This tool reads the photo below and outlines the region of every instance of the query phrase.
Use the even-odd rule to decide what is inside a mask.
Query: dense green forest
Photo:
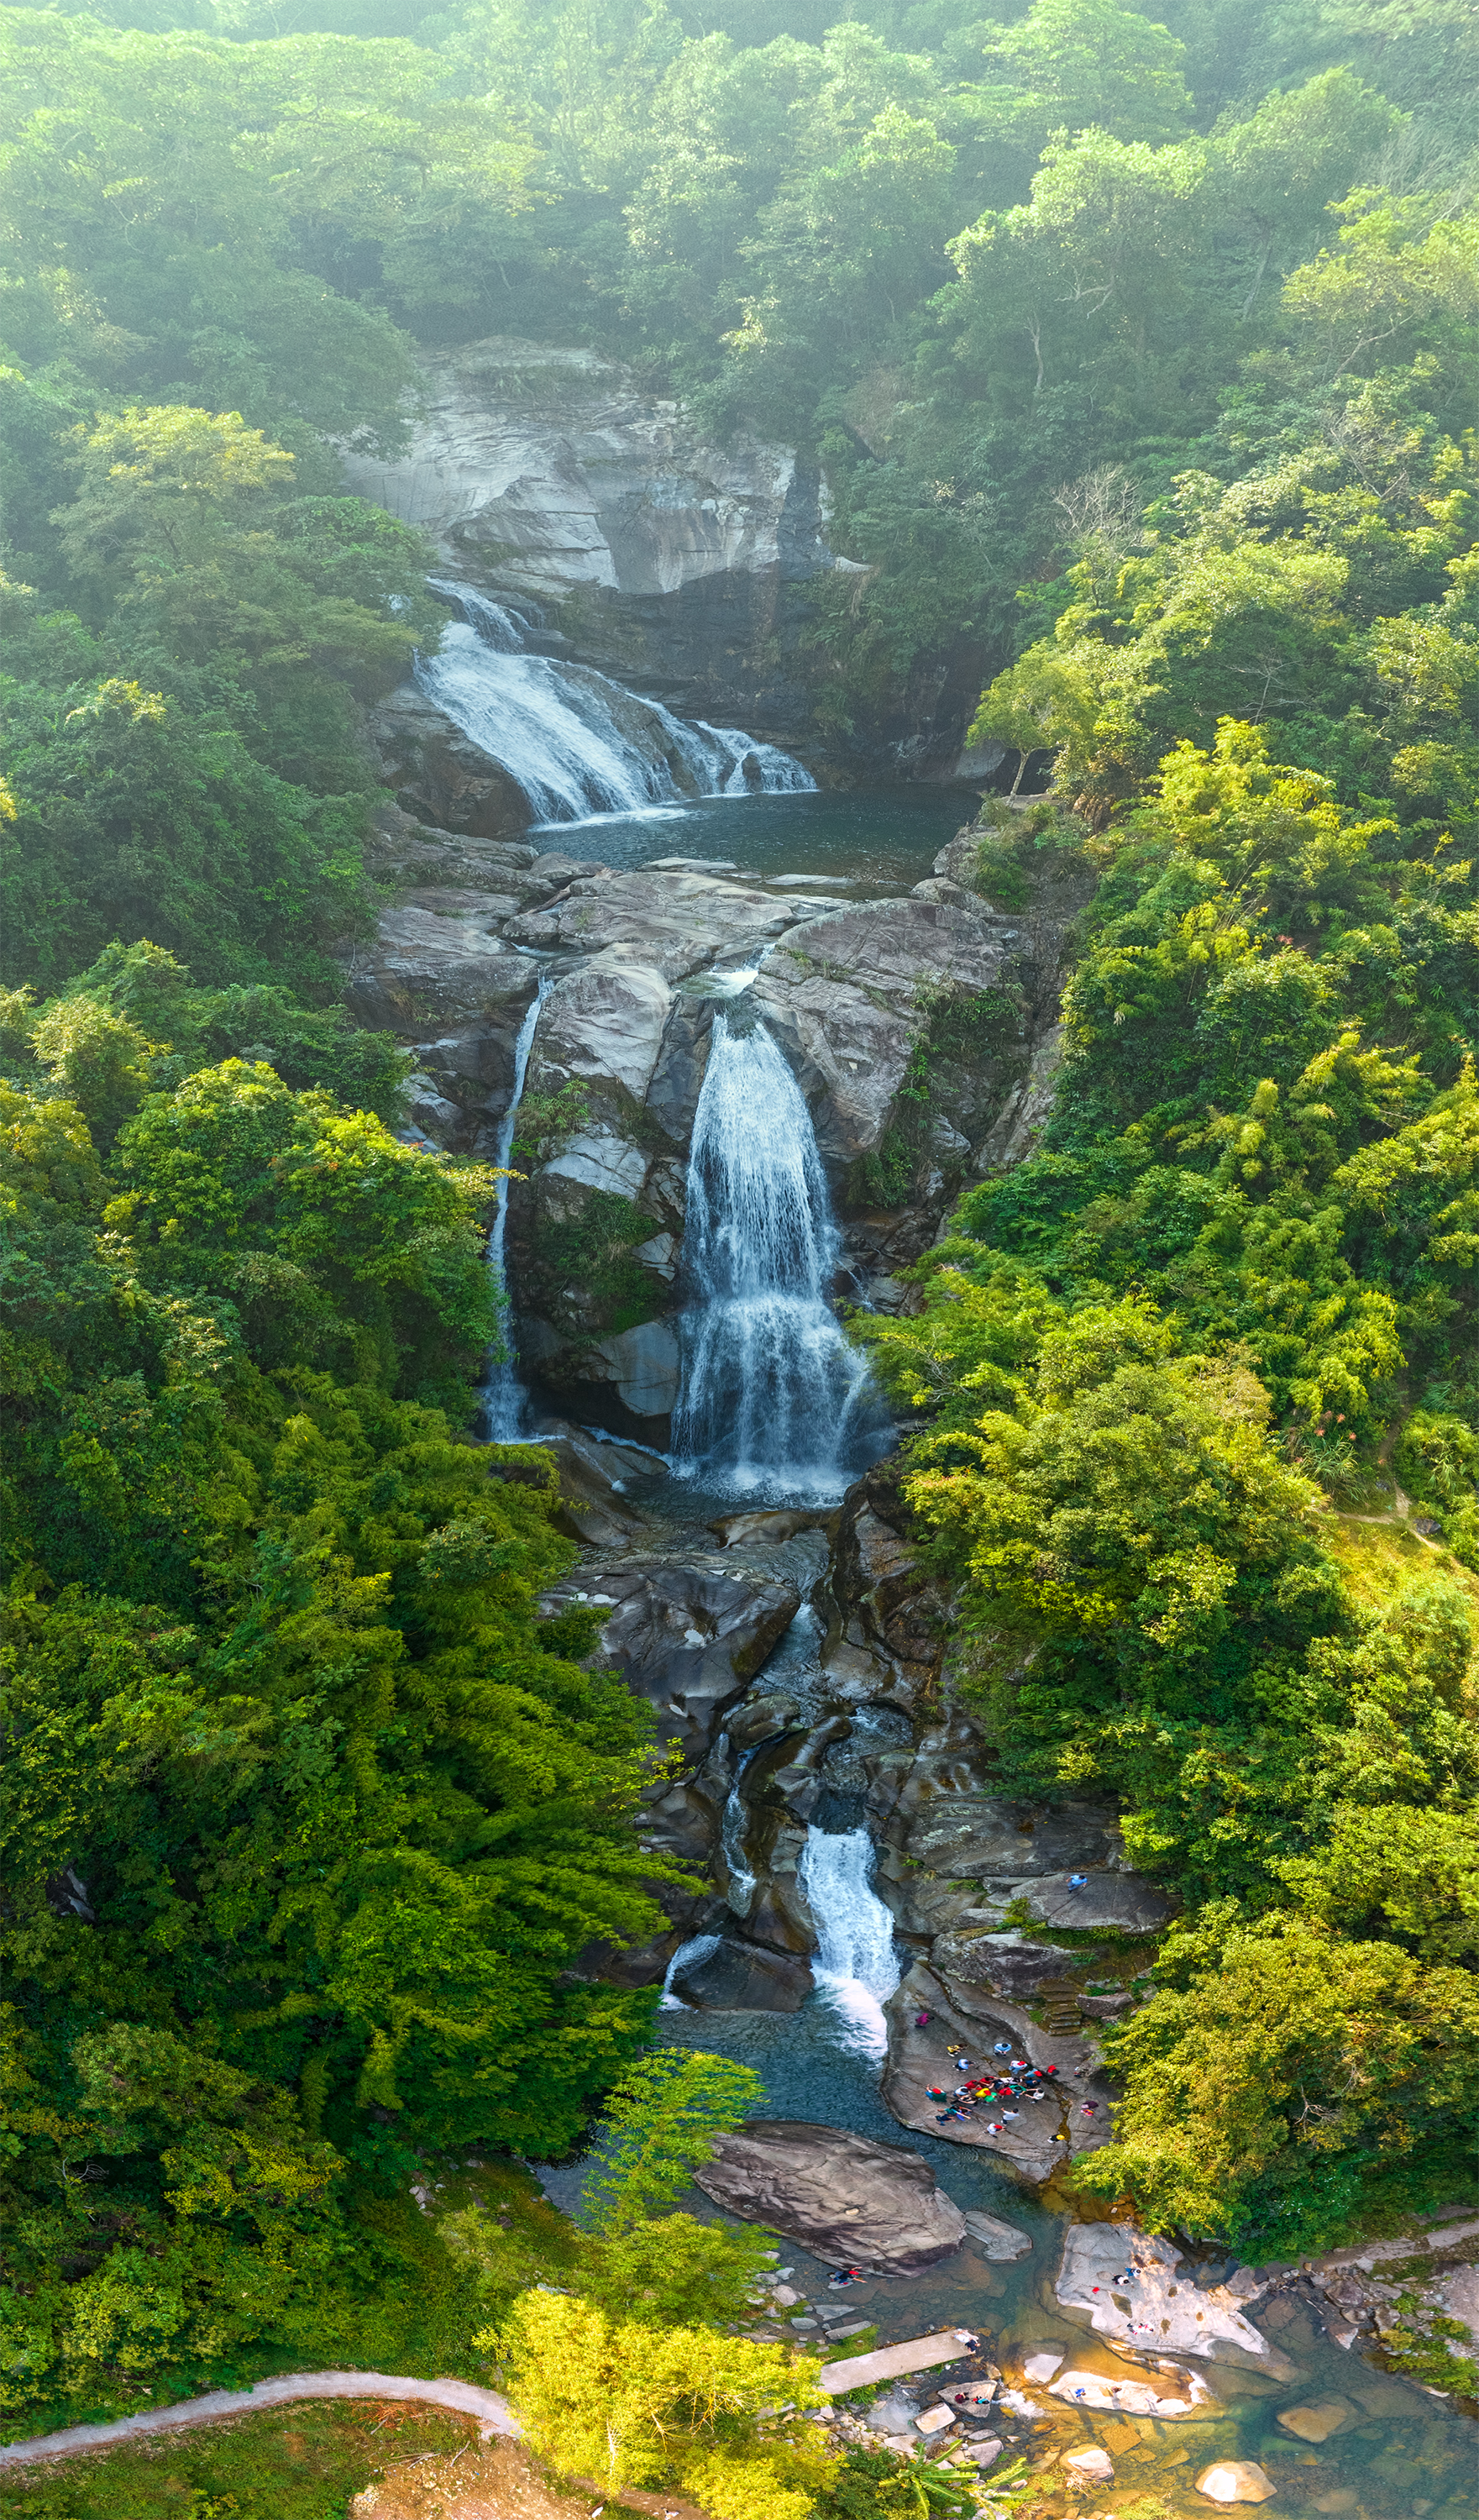
[[[515,2368],[566,2339],[631,2363],[623,2317],[668,2323],[673,2405],[704,2388],[749,2261],[645,2224],[680,2191],[659,2179],[580,2244],[451,2248],[407,2200],[417,2163],[453,2145],[559,2154],[642,2048],[652,2002],[564,1976],[581,1945],[653,1930],[632,1814],[650,1752],[631,1698],[590,1663],[592,1621],[539,1619],[535,1596],[568,1558],[538,1465],[471,1443],[471,1383],[495,1327],[479,1249],[495,1183],[397,1139],[403,1057],[343,1015],[332,944],[373,921],[375,783],[362,717],[438,622],[418,537],[343,491],[337,450],[404,444],[418,349],[500,333],[599,345],[692,403],[709,431],[781,437],[822,463],[846,573],[816,582],[794,663],[830,760],[889,709],[919,711],[954,658],[1035,805],[987,809],[977,883],[1008,909],[1064,854],[1098,879],[1078,942],[1056,1115],[1031,1161],[969,1193],[907,1321],[865,1333],[917,1425],[905,1461],[913,1510],[960,1592],[963,1669],[1013,1791],[1118,1795],[1133,1854],[1184,1903],[1148,2005],[1118,2038],[1120,2139],[1091,2175],[1144,2215],[1268,2255],[1463,2190],[1479,2091],[1479,1840],[1473,1659],[1479,1593],[1475,840],[1479,840],[1478,47],[1470,0],[1175,0],[1154,20],[1103,0],[1038,0],[992,20],[932,0],[830,24],[823,1],[499,0],[128,0],[85,12],[0,9],[0,1096],[4,1115],[8,1805],[0,2392],[10,2425],[292,2361],[472,2369],[495,2313]],[[740,2519],[803,2520],[822,2491],[797,2438],[756,2448],[769,2366],[729,2372],[724,2432],[668,2465]],[[1355,1517],[1390,1514],[1395,1478],[1430,1526],[1417,1577]],[[539,2404],[552,2445],[595,2419]]]

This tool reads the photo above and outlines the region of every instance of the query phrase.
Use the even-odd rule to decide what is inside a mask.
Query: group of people
[[[1040,2068],[1011,2053],[1010,2042],[997,2042],[994,2054],[1009,2060],[1004,2068],[972,2067],[970,2058],[956,2045],[945,2049],[960,2080],[953,2093],[942,2087],[929,2087],[928,2097],[948,2103],[935,2112],[937,2123],[966,2119],[982,2105],[993,2105],[1000,2113],[988,2123],[988,2133],[1004,2133],[1008,2122],[1020,2115],[1014,2103],[1026,2099],[1039,2104],[1051,2095],[1058,2073],[1054,2064]]]

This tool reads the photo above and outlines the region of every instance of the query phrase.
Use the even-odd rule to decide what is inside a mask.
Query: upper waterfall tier
[[[438,652],[416,659],[416,680],[423,693],[517,783],[541,822],[566,823],[605,813],[625,813],[699,795],[804,792],[816,787],[809,773],[787,754],[736,729],[685,723],[659,702],[636,696],[592,668],[528,652],[526,624],[517,614],[461,584],[438,580],[438,589],[464,616],[448,625]]]

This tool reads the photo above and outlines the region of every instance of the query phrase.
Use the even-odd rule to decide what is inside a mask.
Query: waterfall
[[[706,1960],[719,1948],[721,1937],[716,1934],[703,1934],[691,1938],[682,1944],[669,1961],[662,1985],[659,2009],[687,2008],[674,1991],[678,1979]]]
[[[459,584],[432,580],[435,590],[457,606],[464,617],[447,624],[438,652],[415,658],[415,679],[425,695],[516,781],[542,823],[567,823],[602,814],[638,812],[692,796],[813,791],[816,782],[786,753],[739,730],[685,723],[656,701],[639,697],[591,668],[527,652],[528,625],[518,614]]]
[[[503,1356],[490,1360],[480,1397],[484,1439],[493,1443],[512,1443],[520,1440],[526,1395],[518,1376],[508,1328],[506,1251],[510,1185],[502,1183],[487,1246],[487,1268],[504,1308]],[[517,1117],[540,1011],[551,980],[542,971],[535,996],[524,1014],[515,1045],[513,1078],[509,1104],[500,1125],[493,1160],[496,1167],[506,1170],[509,1166]]]
[[[723,1808],[721,1823],[721,1849],[728,1878],[727,1903],[732,1912],[739,1917],[747,1915],[757,1877],[748,1865],[745,1843],[749,1816],[740,1793],[742,1778],[757,1753],[758,1744],[741,1758]]]
[[[892,1916],[871,1887],[875,1851],[865,1827],[837,1834],[811,1826],[798,1868],[798,1885],[810,1908],[819,1943],[812,1970],[819,1989],[830,2002],[837,2017],[843,2046],[881,2061],[886,2051],[887,2032],[881,2005],[899,1985],[901,1970],[894,1947]]]
[[[785,1061],[762,1024],[736,1031],[718,1012],[691,1142],[682,1274],[689,1300],[682,1324],[682,1380],[673,1422],[674,1462],[686,1476],[705,1475],[735,1493],[836,1495],[855,1463],[848,1457],[865,1431],[861,1403],[869,1387],[866,1359],[846,1341],[826,1298],[835,1266],[836,1239],[826,1184],[806,1104]]]

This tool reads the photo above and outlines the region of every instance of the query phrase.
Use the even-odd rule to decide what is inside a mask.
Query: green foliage
[[[148,2442],[97,2453],[85,2460],[14,2472],[0,2483],[0,2512],[6,2520],[157,2520],[161,2507],[173,2507],[192,2520],[343,2520],[346,2502],[391,2461],[455,2451],[467,2437],[464,2419],[427,2405],[409,2404],[398,2411],[393,2436],[383,2429],[383,2408],[377,2405],[303,2401],[221,2426],[191,2428],[163,2443]]]
[[[520,1100],[511,1150],[515,1163],[547,1162],[564,1141],[585,1126],[590,1112],[589,1089],[582,1079],[567,1078],[555,1093],[526,1089]]]
[[[264,982],[280,971],[320,985],[332,975],[321,947],[364,919],[360,836],[371,790],[353,707],[403,672],[416,639],[434,638],[438,614],[426,593],[420,538],[356,499],[293,495],[294,458],[239,418],[168,405],[130,409],[69,431],[48,411],[35,426],[75,494],[52,513],[57,535],[41,560],[75,611],[46,611],[26,588],[0,589],[0,672],[7,700],[4,762],[16,810],[4,829],[0,867],[9,970],[51,986],[67,979],[114,937],[129,943],[148,932],[215,981]],[[16,481],[15,519],[29,518],[39,484],[34,457]],[[13,381],[10,401],[36,404],[34,389]]]
[[[614,2320],[597,2307],[545,2291],[523,2294],[503,2331],[478,2339],[504,2362],[508,2388],[533,2445],[562,2474],[595,2477],[613,2495],[624,2486],[671,2486],[700,2498],[715,2520],[806,2520],[829,2464],[829,2452],[803,2412],[825,2402],[811,2364],[788,2360],[785,2349],[719,2335],[707,2328],[669,2327],[658,2331]]]
[[[654,1221],[618,1193],[587,1189],[572,1212],[538,1216],[530,1240],[530,1262],[555,1300],[567,1285],[599,1309],[603,1329],[619,1333],[652,1318],[660,1308],[658,1288],[635,1254],[636,1247],[652,1237]]]
[[[478,1241],[483,1177],[401,1147],[377,1120],[236,1060],[141,1099],[108,1157],[105,1136],[157,1053],[105,991],[144,1010],[171,998],[204,1025],[220,1008],[160,955],[105,957],[104,989],[62,998],[33,1027],[35,1053],[99,1109],[99,1143],[74,1100],[3,1086],[8,1233],[8,1549],[14,1573],[4,1647],[11,1789],[7,1799],[5,2273],[12,2403],[115,2396],[146,2370],[212,2371],[234,2356],[465,2355],[477,2288],[404,2195],[418,2143],[564,2148],[641,2037],[651,2003],[568,1974],[584,1945],[641,1938],[658,1921],[629,1816],[650,1771],[646,1718],[615,1676],[579,1669],[540,1630],[535,1595],[568,1563],[548,1488],[501,1476],[502,1460],[397,1386],[432,1378],[466,1414],[452,1341],[473,1366],[487,1327]]]
[[[751,2294],[771,2256],[767,2231],[700,2223],[685,2213],[659,2212],[689,2190],[691,2172],[711,2155],[714,2137],[735,2128],[764,2095],[763,2083],[750,2069],[699,2050],[661,2050],[631,2065],[608,2094],[597,2134],[598,2165],[586,2181],[581,2218],[594,2238],[579,2287],[589,2299],[643,2324],[717,2324],[748,2316]]]
[[[585,2217],[593,2230],[611,2238],[650,2215],[653,2206],[671,2203],[686,2190],[693,2168],[710,2157],[715,2137],[737,2128],[764,2095],[763,2082],[750,2068],[700,2050],[663,2050],[634,2063],[607,2095],[600,2133],[601,2168],[587,2183]]]
[[[1435,2313],[1432,2303],[1412,2291],[1399,2293],[1394,2320],[1380,2331],[1382,2347],[1391,2363],[1428,2389],[1455,2393],[1471,2400],[1479,2399],[1479,2362],[1469,2349],[1474,2341],[1467,2323]]]
[[[1419,1965],[1389,1944],[1340,1940],[1291,1914],[1272,1915],[1243,1927],[1230,1909],[1214,1911],[1164,1946],[1157,1961],[1158,1991],[1133,2020],[1107,2033],[1107,2051],[1130,2085],[1111,2145],[1093,2155],[1076,2174],[1092,2193],[1112,2197],[1129,2188],[1153,2228],[1217,2234],[1250,2257],[1288,2256],[1329,2245],[1361,2210],[1426,2203],[1471,2164],[1473,2092],[1479,2065],[1479,1993],[1468,1971]]]
[[[1223,1348],[1242,1344],[1315,1466],[1329,1448],[1368,1437],[1391,1414],[1403,1367],[1433,1374],[1467,1349],[1472,1284],[1468,1237],[1476,1126],[1473,1073],[1464,1052],[1479,1032],[1471,869],[1453,864],[1445,844],[1401,839],[1386,820],[1353,820],[1313,774],[1271,764],[1263,732],[1226,720],[1210,754],[1185,744],[1163,760],[1153,799],[1137,810],[1116,839],[1064,1004],[1067,1052],[1053,1119],[1033,1161],[965,1201],[960,1222],[1066,1290],[1141,1292],[1172,1314],[1184,1333]]]
[[[1015,2509],[1029,2490],[1023,2483],[1024,2461],[1010,2460],[1000,2474],[967,2483],[958,2475],[886,2449],[849,2451],[829,2479],[814,2508],[816,2520],[931,2520],[934,2514],[968,2516],[982,2510],[1007,2513]]]

